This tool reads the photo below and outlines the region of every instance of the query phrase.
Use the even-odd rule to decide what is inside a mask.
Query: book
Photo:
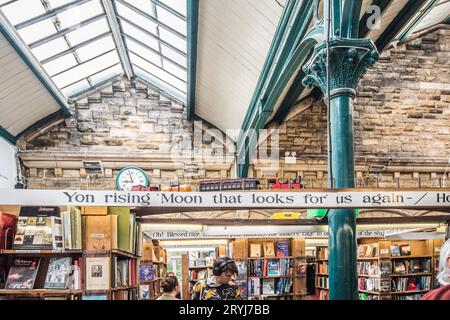
[[[109,290],[111,281],[110,278],[111,262],[109,256],[103,257],[86,257],[85,262],[86,260],[85,275],[86,273],[85,284],[86,290],[93,290],[91,291],[100,290]]]
[[[405,265],[403,261],[397,261],[395,262],[394,263],[394,273],[398,274],[402,274],[406,273],[406,269]]]
[[[76,250],[82,250],[82,226],[81,209],[77,207],[73,206],[70,206],[69,209],[70,221],[71,235],[71,239],[72,245],[71,249]]]
[[[391,250],[391,256],[400,256],[400,250],[398,244],[391,244],[390,248]]]
[[[278,260],[268,260],[267,263],[267,276],[279,276],[280,274],[280,261]]]
[[[55,258],[50,259],[45,282],[44,289],[68,289],[69,276],[72,270],[72,259],[69,257]]]
[[[250,244],[250,257],[261,257],[261,244]]]
[[[247,275],[247,261],[235,261],[238,271],[237,279],[238,278],[245,278]]]
[[[150,285],[140,285],[139,287],[139,291],[140,295],[139,296],[141,300],[149,300],[151,299],[150,292]]]
[[[86,250],[88,251],[111,250],[112,240],[111,242],[112,234],[112,217],[108,215],[98,215],[94,216],[85,216],[85,221],[84,225],[85,229],[85,236]]]
[[[270,295],[275,294],[275,279],[262,279],[262,294],[265,295]]]
[[[284,257],[289,256],[289,242],[287,241],[277,241],[276,244],[276,256],[279,257]]]
[[[400,245],[400,252],[402,256],[407,256],[411,255],[411,248],[409,244],[404,244],[406,245]]]
[[[147,281],[151,281],[155,279],[155,272],[153,264],[141,264],[140,267],[140,274],[139,272],[140,277],[140,281],[146,282]]]
[[[264,242],[263,245],[264,253],[264,257],[275,257],[275,251],[274,242]]]
[[[15,215],[6,213],[0,212],[0,249],[12,249],[14,238],[16,231],[17,222],[17,218]]]
[[[132,219],[130,215],[130,207],[108,207],[108,215],[117,215],[117,235],[118,249],[128,252],[131,252],[130,233],[132,230],[132,225],[131,223]]]
[[[5,285],[5,289],[33,289],[40,263],[40,258],[36,257],[30,258],[17,258],[13,260]]]
[[[107,300],[107,295],[83,295],[82,298],[82,300]]]

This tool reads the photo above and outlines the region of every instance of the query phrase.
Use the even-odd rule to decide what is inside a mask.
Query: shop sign
[[[271,191],[245,192],[148,192],[65,190],[57,190],[5,189],[0,191],[0,205],[26,205],[37,206],[41,205],[54,206],[58,205],[119,206],[172,208],[176,209],[189,208],[210,209],[214,210],[254,208],[275,209],[326,208],[437,208],[450,207],[450,189],[437,189],[409,191],[396,190],[394,191],[382,190],[377,191],[360,189],[339,189],[322,191],[311,191],[306,189],[296,192]]]
[[[146,235],[153,239],[164,240],[174,240],[203,239],[209,238],[214,239],[220,238],[222,239],[245,238],[293,238],[297,237],[302,238],[328,238],[328,232],[324,231],[317,231],[305,232],[301,231],[297,232],[283,232],[267,233],[263,231],[259,232],[247,233],[238,232],[222,233],[213,234],[206,231],[185,231],[181,230],[177,231],[169,230],[171,231],[163,230],[159,231],[145,231]],[[405,232],[410,229],[390,229],[388,230],[363,230],[357,231],[357,237],[360,238],[384,237],[394,233]]]

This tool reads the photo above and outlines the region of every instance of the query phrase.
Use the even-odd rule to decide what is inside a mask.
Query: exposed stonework
[[[377,63],[368,71],[360,82],[354,106],[354,131],[357,186],[388,188],[409,188],[450,186],[448,166],[450,155],[450,29],[443,27],[384,52]],[[279,129],[280,155],[293,151],[297,152],[297,164],[285,164],[281,158],[281,168],[278,172],[279,176],[288,178],[298,175],[304,178],[305,184],[310,187],[327,187],[327,122],[326,107],[322,101],[315,101],[311,98],[299,103],[291,109],[284,122],[279,126],[271,126]],[[262,177],[278,173],[268,170],[263,164],[255,163],[253,175]]]
[[[199,179],[228,177],[232,159],[223,160],[218,164],[211,157],[217,154],[223,154],[224,140],[203,123],[186,121],[187,113],[185,106],[153,90],[138,80],[130,82],[126,78],[121,78],[102,89],[72,103],[71,108],[72,118],[42,134],[20,142],[21,150],[19,156],[25,165],[29,188],[66,188],[115,189],[115,175],[122,168],[129,165],[136,165],[146,170],[150,176],[152,184],[160,184],[167,186],[177,177],[180,183],[189,183],[196,185]],[[100,160],[104,169],[102,174],[87,174],[83,167],[85,160]],[[203,138],[200,143],[193,142],[193,136],[200,134]]]

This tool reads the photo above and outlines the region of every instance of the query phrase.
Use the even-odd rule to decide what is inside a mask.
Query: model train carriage
[[[233,190],[250,190],[259,189],[260,181],[257,179],[253,179],[237,179],[215,180],[201,181],[199,191],[212,191]]]

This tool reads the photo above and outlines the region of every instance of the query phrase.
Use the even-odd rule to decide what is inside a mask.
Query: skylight
[[[40,63],[56,85],[67,98],[72,98],[105,82],[123,73],[128,68],[134,76],[138,77],[181,101],[186,102],[187,84],[186,0],[10,0],[0,0],[0,9]]]

